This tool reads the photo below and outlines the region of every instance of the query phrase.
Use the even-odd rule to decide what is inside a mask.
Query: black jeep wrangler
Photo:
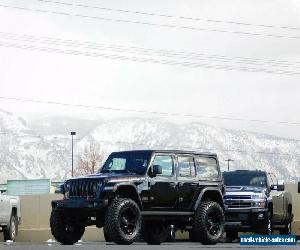
[[[63,244],[74,244],[83,236],[86,226],[93,225],[103,229],[105,240],[114,242],[118,244],[130,244],[141,238],[149,244],[159,244],[165,241],[169,236],[171,228],[189,231],[191,240],[201,242],[205,244],[216,244],[223,233],[224,224],[223,201],[223,184],[217,156],[213,154],[181,151],[159,150],[141,150],[137,151],[112,152],[98,173],[86,177],[69,179],[59,188],[65,199],[52,201],[52,211],[50,221],[51,231],[56,240]]]

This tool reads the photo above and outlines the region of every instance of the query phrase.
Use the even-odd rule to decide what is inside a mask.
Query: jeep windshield
[[[111,154],[110,155],[103,166],[99,171],[99,173],[108,173],[112,172],[116,173],[120,173],[124,172],[125,173],[143,175],[146,173],[147,167],[151,157],[151,152],[141,151],[133,151],[131,152],[115,152]]]
[[[256,171],[233,171],[231,172],[224,172],[223,174],[224,184],[227,186],[246,186],[261,187],[266,188],[267,186],[266,180],[266,176],[264,172]]]

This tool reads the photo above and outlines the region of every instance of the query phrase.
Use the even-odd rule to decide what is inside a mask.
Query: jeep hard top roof
[[[173,153],[178,154],[193,154],[209,156],[213,157],[217,157],[217,155],[216,153],[202,152],[191,151],[181,150],[156,150],[152,149],[154,150],[136,150],[120,151],[116,151],[111,153],[124,152],[124,153],[135,152],[143,152],[151,154],[152,153],[164,153],[169,154]]]

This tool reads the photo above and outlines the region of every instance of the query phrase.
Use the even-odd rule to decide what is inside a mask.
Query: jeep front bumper
[[[101,210],[107,206],[108,204],[108,200],[104,199],[97,199],[92,200],[82,199],[65,199],[63,200],[56,200],[52,201],[51,205],[53,210],[88,210],[90,211]]]

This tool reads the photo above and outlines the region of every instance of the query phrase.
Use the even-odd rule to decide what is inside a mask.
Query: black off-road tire
[[[16,238],[18,233],[18,220],[16,215],[14,214],[12,214],[10,220],[9,225],[3,229],[4,241],[9,241],[7,240],[14,241],[15,241]]]
[[[64,245],[72,245],[79,241],[83,235],[85,231],[85,226],[71,226],[66,224],[63,216],[61,212],[54,210],[52,210],[50,218],[50,224],[51,232],[55,239],[59,242]]]
[[[227,230],[226,231],[226,241],[227,239],[230,243],[231,242],[237,239],[238,237],[238,233],[237,231]]]
[[[136,202],[131,199],[127,198],[120,198],[113,200],[109,206],[106,214],[105,219],[104,229],[105,233],[111,241],[117,244],[128,245],[132,244],[140,235],[142,220],[140,211],[139,207]]]
[[[159,222],[147,222],[143,224],[141,235],[143,240],[148,244],[151,245],[160,245],[161,243],[166,242],[170,234],[170,226],[168,225],[163,224]]]
[[[213,245],[220,241],[220,239],[224,231],[224,221],[225,221],[223,209],[221,207],[218,203],[210,200],[206,200],[201,202],[195,212],[193,224],[193,233],[197,239],[199,241],[203,244],[208,245]]]
[[[103,229],[103,235],[106,242],[112,242],[112,240],[108,233],[106,231],[104,227]]]

